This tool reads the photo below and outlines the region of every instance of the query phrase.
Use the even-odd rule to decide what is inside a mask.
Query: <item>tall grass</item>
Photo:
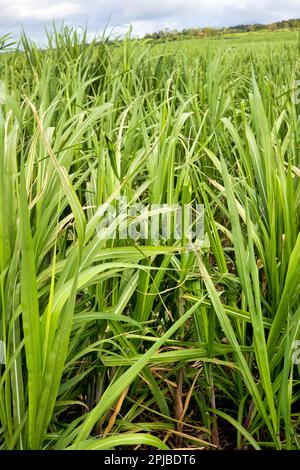
[[[106,449],[122,446],[152,446],[162,449],[183,447],[208,448],[253,448],[300,449],[299,367],[292,362],[294,340],[299,339],[300,305],[300,262],[299,105],[294,103],[292,91],[299,72],[297,42],[274,46],[270,44],[232,49],[215,41],[197,49],[195,42],[180,52],[127,38],[115,44],[104,41],[88,44],[87,39],[70,30],[54,31],[45,50],[40,50],[23,35],[17,50],[0,55],[0,79],[4,82],[5,94],[0,103],[0,339],[5,343],[5,364],[1,365],[0,392],[0,449]],[[101,239],[97,234],[105,203],[118,204],[119,196],[126,196],[128,204],[203,204],[205,209],[205,239],[191,251],[184,236],[179,244],[171,233],[168,240],[120,240],[110,237],[118,220],[112,221]]]

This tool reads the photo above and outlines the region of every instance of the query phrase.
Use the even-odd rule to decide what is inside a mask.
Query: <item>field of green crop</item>
[[[225,40],[197,40],[161,45],[128,39],[115,44],[105,41],[90,44],[67,29],[49,36],[49,46],[41,51],[24,36],[17,50],[0,54],[0,358],[0,449],[179,449],[300,449],[300,103],[297,83],[300,79],[300,48],[296,33],[282,33]],[[204,237],[192,243],[184,232],[179,240],[172,229],[167,237],[112,237],[121,218],[135,205],[204,205]],[[127,203],[113,218],[105,219],[107,206],[118,208],[122,197]],[[127,225],[141,225],[137,214],[126,218]],[[105,229],[99,234],[99,228],[106,221]]]

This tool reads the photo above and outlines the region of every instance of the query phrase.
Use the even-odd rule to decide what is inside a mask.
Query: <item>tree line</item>
[[[223,28],[206,27],[202,28],[189,28],[179,31],[175,29],[167,29],[147,34],[144,38],[155,40],[174,40],[190,38],[201,38],[215,36],[221,36],[225,34],[229,34],[251,32],[259,31],[294,30],[300,29],[300,19],[291,19],[289,20],[280,21],[268,24],[261,24],[257,23],[253,24],[239,25]]]

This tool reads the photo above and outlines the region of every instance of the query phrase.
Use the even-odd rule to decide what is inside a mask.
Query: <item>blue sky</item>
[[[17,34],[21,25],[34,40],[42,41],[44,25],[50,26],[54,18],[58,22],[64,20],[66,24],[77,26],[88,25],[88,29],[91,36],[102,31],[107,23],[118,32],[125,31],[131,24],[136,35],[141,35],[161,29],[170,28],[182,29],[186,27],[221,26],[226,26],[243,23],[268,22],[291,18],[300,17],[300,0],[145,0],[6,0],[0,0],[0,35],[9,32]]]

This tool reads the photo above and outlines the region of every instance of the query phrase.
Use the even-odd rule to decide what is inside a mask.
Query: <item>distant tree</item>
[[[216,31],[215,29],[210,27],[206,27],[205,29],[204,27],[202,31],[204,36],[211,36],[215,35]]]

